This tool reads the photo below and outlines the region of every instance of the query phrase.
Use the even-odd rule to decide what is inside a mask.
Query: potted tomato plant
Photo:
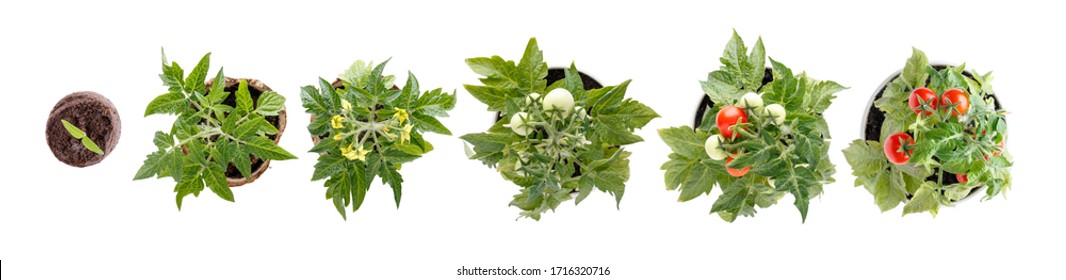
[[[110,100],[98,93],[89,91],[80,91],[68,95],[60,99],[49,114],[45,130],[47,143],[54,156],[63,163],[76,167],[85,167],[97,164],[110,154],[117,145],[121,134],[121,121],[118,111]]]
[[[486,77],[480,79],[483,85],[464,85],[465,89],[492,111],[500,112],[502,117],[486,132],[466,134],[460,138],[470,144],[466,148],[468,156],[496,169],[502,177],[521,187],[519,194],[515,195],[510,205],[521,209],[520,216],[539,220],[542,214],[555,208],[563,202],[574,198],[578,204],[596,188],[615,196],[616,206],[622,198],[629,175],[629,153],[623,146],[644,140],[632,132],[659,116],[652,109],[624,96],[630,81],[623,82],[619,85],[587,90],[576,67],[572,64],[564,73],[564,78],[549,84],[547,79],[548,69],[535,39],[530,39],[522,58],[516,63],[498,56],[472,58],[465,60],[473,71]]]
[[[711,192],[715,185],[723,191],[711,207],[711,213],[716,213],[724,220],[731,222],[739,216],[754,216],[757,207],[764,208],[772,206],[787,193],[793,196],[803,222],[806,218],[810,200],[822,193],[824,184],[833,182],[834,166],[828,157],[829,137],[828,125],[822,114],[830,105],[836,93],[846,88],[835,82],[814,80],[803,73],[795,74],[783,64],[772,59],[767,60],[761,37],[749,53],[741,37],[735,31],[720,60],[723,65],[701,82],[705,95],[695,117],[695,127],[685,126],[659,129],[659,135],[672,151],[663,167],[667,189],[680,191],[679,201],[688,201]],[[767,69],[767,62],[773,67]]]
[[[357,61],[332,84],[320,78],[317,87],[310,85],[302,87],[301,99],[305,110],[313,116],[308,129],[316,145],[309,151],[320,154],[311,180],[325,179],[326,198],[331,199],[338,212],[346,219],[345,208],[351,204],[353,213],[359,209],[373,180],[378,177],[392,188],[395,202],[399,208],[403,178],[399,172],[402,164],[415,160],[434,148],[422,135],[427,132],[451,135],[450,131],[436,118],[448,116],[447,112],[455,107],[455,93],[449,94],[438,88],[421,93],[417,79],[411,72],[402,90],[393,86],[394,77],[381,75],[388,61],[379,65]]]
[[[1010,174],[1011,158],[1004,146],[1007,130],[1004,110],[1000,107],[990,86],[991,74],[977,75],[965,69],[965,64],[957,66],[930,64],[924,52],[915,49],[901,71],[892,75],[879,87],[868,107],[863,132],[863,139],[855,140],[843,151],[856,177],[855,186],[865,186],[882,212],[904,204],[903,215],[927,211],[935,217],[941,206],[949,206],[983,191],[986,200],[1002,193],[1010,186]]]
[[[162,61],[163,73],[160,77],[169,90],[151,101],[146,108],[145,116],[156,114],[176,114],[177,118],[168,132],[156,131],[154,140],[157,150],[149,154],[133,179],[172,177],[175,182],[176,201],[179,211],[184,197],[190,194],[197,196],[206,187],[226,201],[235,201],[231,188],[255,181],[267,168],[270,160],[284,160],[297,158],[277,145],[285,127],[285,98],[256,79],[236,79],[225,77],[221,68],[213,79],[205,82],[208,71],[210,56],[208,52],[187,76],[177,62],[168,64],[164,53]]]

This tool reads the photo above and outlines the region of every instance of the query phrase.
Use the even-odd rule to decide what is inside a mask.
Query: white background
[[[349,3],[294,1],[289,5],[211,1],[170,1],[165,4],[19,1],[0,4],[0,76],[4,95],[0,199],[0,275],[5,279],[186,279],[190,278],[489,279],[493,277],[454,276],[460,266],[539,268],[555,266],[610,266],[611,276],[589,279],[699,279],[776,278],[793,275],[805,278],[1055,278],[1064,259],[1063,187],[1059,178],[1060,138],[1061,68],[1064,58],[1062,7],[1012,1],[943,3],[930,1],[733,3],[699,4],[646,1],[638,3],[503,2],[456,3],[452,1]],[[458,106],[444,122],[457,136],[486,129],[493,115],[461,88],[463,83],[477,83],[478,76],[465,66],[463,58],[496,55],[518,60],[529,37],[535,37],[552,67],[571,63],[609,85],[633,78],[628,95],[647,104],[663,115],[638,132],[646,141],[632,146],[632,175],[619,211],[609,195],[596,191],[582,205],[565,204],[539,221],[515,220],[518,210],[506,205],[518,189],[481,164],[464,158],[461,140],[453,136],[429,135],[437,150],[404,168],[404,198],[397,210],[389,189],[375,182],[361,210],[344,222],[325,198],[322,182],[310,182],[314,161],[298,90],[321,76],[331,80],[356,59],[381,61],[392,56],[387,72],[404,81],[407,69],[415,73],[423,86],[458,90]],[[837,182],[811,203],[808,222],[803,225],[789,195],[776,206],[730,224],[707,212],[719,192],[685,203],[676,202],[678,193],[665,190],[660,166],[669,152],[654,130],[690,123],[701,92],[698,81],[720,66],[718,59],[733,27],[751,44],[762,35],[768,55],[816,78],[834,80],[847,86],[826,113],[832,130],[832,161],[837,164]],[[852,187],[853,178],[840,150],[859,135],[861,113],[872,92],[885,77],[903,66],[913,45],[924,50],[932,60],[966,64],[980,72],[995,70],[994,88],[1010,113],[1010,152],[1015,158],[1013,190],[990,201],[970,200],[933,218],[926,213],[901,217],[901,207],[882,214],[864,188]],[[171,179],[130,181],[152,146],[153,131],[169,128],[173,116],[142,117],[145,104],[165,90],[158,78],[160,45],[188,71],[205,52],[213,52],[210,76],[223,65],[228,76],[258,78],[288,98],[289,126],[280,144],[301,158],[276,162],[256,183],[235,189],[236,203],[225,202],[206,191],[200,198],[186,198],[183,211],[176,211]],[[93,89],[113,100],[122,115],[123,136],[117,149],[99,165],[81,169],[62,165],[49,151],[42,132],[48,112],[63,95]],[[501,279],[554,279],[544,276]]]

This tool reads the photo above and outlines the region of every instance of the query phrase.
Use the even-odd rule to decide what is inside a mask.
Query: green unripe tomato
[[[718,160],[722,160],[726,158],[727,154],[725,150],[721,146],[723,142],[725,142],[724,138],[718,134],[714,134],[707,139],[705,143],[705,150],[707,154],[711,159]]]
[[[556,111],[561,112],[563,116],[569,115],[573,110],[575,103],[573,96],[568,90],[561,88],[556,88],[545,95],[542,104],[544,111]]]
[[[517,134],[522,136],[526,136],[532,132],[533,128],[525,123],[524,119],[529,119],[528,113],[524,112],[518,112],[512,116],[510,122],[508,126]]]
[[[525,101],[527,105],[532,103],[539,99],[541,94],[533,92],[528,95],[527,96],[525,100]]]
[[[754,92],[749,92],[745,94],[737,101],[737,106],[746,109],[750,109],[754,112],[758,112],[763,106],[763,101],[760,95]]]
[[[776,125],[781,125],[784,123],[786,115],[786,110],[782,105],[778,104],[771,104],[766,106],[764,110],[764,116],[769,118],[773,120]]]

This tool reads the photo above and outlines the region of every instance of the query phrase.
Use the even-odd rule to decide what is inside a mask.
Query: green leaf
[[[616,198],[616,208],[619,206],[625,190],[625,183],[629,177],[629,162],[628,157],[630,153],[623,150],[617,149],[610,159],[593,161],[593,167],[595,171],[588,174],[583,174],[591,177],[597,189],[607,192]],[[598,168],[597,165],[603,165]]]
[[[718,213],[718,215],[728,222],[733,222],[739,214],[753,212],[754,196],[753,190],[742,181],[739,181],[724,188],[723,192],[716,200],[711,209],[711,213]],[[748,211],[744,211],[747,207]]]
[[[493,111],[503,111],[505,107],[505,103],[507,99],[507,92],[502,89],[486,86],[464,85],[464,88],[473,96],[480,101],[488,106],[488,110]]]
[[[858,176],[870,175],[884,172],[888,166],[887,159],[885,158],[882,146],[879,142],[873,141],[854,140],[847,148],[843,150],[846,159],[852,168],[852,174]]]
[[[543,62],[543,54],[539,48],[535,38],[531,38],[528,42],[522,58],[516,67],[519,74],[519,87],[533,91],[546,87],[546,82],[544,79],[547,75],[547,64]]]
[[[927,58],[923,51],[916,48],[912,48],[912,54],[911,58],[907,60],[907,62],[901,74],[904,82],[912,88],[915,88],[925,86],[925,83],[929,76],[926,72],[926,68],[930,65]]]
[[[183,169],[185,165],[185,156],[178,150],[176,150],[166,154],[164,169],[165,167],[170,175],[175,181],[180,182],[184,179],[184,174]]]
[[[903,215],[928,211],[931,215],[935,217],[939,209],[939,203],[938,198],[939,192],[934,189],[936,184],[933,182],[924,182],[918,189],[908,203],[904,206]]]
[[[402,194],[402,184],[403,180],[401,176],[393,165],[385,165],[385,172],[381,174],[384,181],[392,188],[395,202],[397,208],[399,208]]]
[[[97,154],[102,155],[105,153],[88,137],[85,137],[81,139],[81,141],[82,145],[87,149]]]
[[[227,201],[233,202],[235,201],[233,192],[228,185],[224,170],[216,165],[213,165],[205,171],[203,175],[204,182],[210,190],[221,198]]]
[[[235,142],[230,144],[233,145],[232,150],[230,161],[238,170],[241,174],[246,179],[250,178],[251,172],[251,157],[246,147],[242,146],[238,146]]]
[[[149,103],[146,109],[144,116],[148,116],[154,114],[175,114],[179,112],[183,109],[189,106],[188,100],[185,99],[185,95],[179,92],[171,92],[158,96]]]
[[[315,165],[315,169],[311,180],[315,181],[336,175],[350,169],[348,163],[349,161],[346,157],[333,153],[320,155],[318,161]]]
[[[759,37],[751,52],[746,65],[748,67],[747,72],[749,76],[745,84],[746,89],[750,91],[754,91],[760,87],[765,74],[765,62],[766,58],[765,49],[761,37]]]
[[[165,86],[167,86],[171,92],[182,92],[184,85],[184,71],[176,62],[168,64],[165,53],[165,52],[161,46],[162,70],[163,73],[159,75]]]
[[[162,159],[163,159],[166,154],[164,151],[158,151],[148,154],[142,165],[138,170],[133,179],[134,180],[139,180],[149,178],[154,176],[159,173],[162,168],[164,163]]]
[[[708,74],[708,78],[704,81],[700,81],[704,93],[716,104],[729,104],[740,96],[741,91],[737,86],[732,83],[728,77],[728,73],[721,71],[715,71]]]
[[[453,92],[452,94],[442,93],[439,88],[434,90],[427,92],[419,97],[416,103],[416,107],[412,111],[435,117],[443,117],[448,116],[447,111],[453,109],[456,103],[456,94]]]
[[[225,92],[225,77],[223,73],[223,69],[221,67],[215,77],[209,92],[207,96],[211,104],[220,104],[229,96],[229,92]]]
[[[332,177],[326,181],[325,186],[327,187],[326,196],[327,199],[332,199],[334,205],[338,213],[342,215],[342,218],[346,220],[346,214],[345,207],[350,203],[349,196],[354,186],[350,180],[350,177],[345,174],[341,174],[341,176]],[[358,205],[354,206],[357,210]]]
[[[466,64],[476,73],[487,77],[480,79],[483,84],[490,87],[511,88],[515,88],[519,87],[521,78],[517,74],[518,70],[513,61],[507,61],[497,55],[490,58],[486,57],[470,58],[465,60]]]
[[[256,115],[252,115],[249,119],[239,124],[233,131],[233,136],[239,138],[249,136],[253,136],[260,132],[267,134],[275,134],[279,131],[263,117]]]
[[[574,95],[575,100],[581,100],[586,99],[584,84],[580,77],[580,73],[577,69],[575,63],[572,62],[569,68],[565,69],[565,83],[564,88],[566,89]]]
[[[156,131],[153,141],[156,146],[161,150],[168,149],[174,145],[174,141],[172,136],[165,133],[161,131]]]
[[[632,80],[627,80],[614,87],[604,87],[608,91],[597,98],[594,98],[594,96],[590,95],[590,102],[589,104],[592,108],[592,115],[596,116],[603,112],[605,112],[620,106],[622,101],[623,100],[629,84]]]
[[[681,191],[678,201],[682,202],[691,200],[705,194],[709,194],[712,190],[715,184],[718,173],[712,170],[711,167],[701,163],[697,160],[693,160],[685,163],[687,168],[680,170],[684,177],[678,178],[683,180],[680,185]],[[668,175],[672,172],[668,171]]]
[[[331,132],[331,123],[330,117],[326,117],[329,115],[326,115],[322,117],[315,116],[308,126],[308,131],[313,135],[320,136]]]
[[[253,102],[248,87],[247,81],[243,79],[239,81],[238,89],[235,94],[236,94],[236,100],[237,108],[243,111],[248,112],[252,112]]]
[[[520,141],[516,134],[488,133],[473,133],[461,136],[460,138],[474,146],[475,158],[481,160],[487,164],[495,164],[502,156],[502,151],[505,146],[513,142]]]
[[[594,134],[600,138],[605,144],[612,145],[625,145],[643,141],[643,138],[634,134],[631,130],[627,128],[621,122],[599,121],[592,124]]]
[[[694,159],[703,158],[706,153],[704,146],[706,141],[706,137],[702,137],[696,134],[693,129],[687,126],[675,127],[659,129],[658,133],[660,137],[670,148],[674,152],[686,158]]]
[[[204,85],[208,70],[211,53],[206,53],[199,62],[190,72],[185,81],[186,89],[190,92],[201,92],[201,94],[205,90],[202,85]]]
[[[448,129],[434,117],[426,115],[419,113],[412,113],[410,117],[414,126],[420,130],[430,132],[446,135],[451,135],[451,131]]]
[[[248,136],[240,138],[244,144],[242,148],[262,159],[269,160],[280,160],[295,159],[296,157],[290,153],[278,146],[270,139],[263,137]]]
[[[748,59],[747,54],[747,49],[738,33],[734,29],[731,39],[727,44],[720,59],[723,69],[729,72],[735,76],[738,76],[745,71],[744,63],[745,65]]]
[[[596,116],[598,121],[603,122],[616,122],[629,129],[633,129],[640,128],[644,126],[653,119],[659,117],[657,113],[649,107],[636,101],[630,99],[626,99],[615,109],[608,112],[603,112]]]
[[[830,105],[835,97],[835,94],[847,88],[833,81],[821,81],[816,83],[805,101],[808,102],[810,110],[814,112],[824,112]]]
[[[315,115],[329,115],[330,111],[326,105],[318,89],[313,86],[308,85],[308,86],[301,87],[301,102],[307,113]]]
[[[62,119],[61,122],[65,128],[72,137],[76,139],[81,139],[85,137],[86,135],[83,131],[75,126],[64,119]]]
[[[383,80],[382,74],[387,64],[391,59],[389,59],[374,67],[367,79],[367,84],[366,89],[374,93],[380,93],[386,90],[385,84]],[[379,96],[379,98],[383,98],[383,96]]]

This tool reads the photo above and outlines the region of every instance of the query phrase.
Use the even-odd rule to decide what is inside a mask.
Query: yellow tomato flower
[[[401,143],[403,143],[410,140],[410,136],[412,128],[411,123],[407,123],[403,128],[401,135]]]
[[[337,141],[341,140],[342,136],[342,134],[337,134],[332,137],[334,139],[332,140],[337,140]]]
[[[342,104],[342,109],[345,111],[351,111],[352,105],[348,100],[343,99],[341,100]]]
[[[366,156],[369,152],[362,147],[357,148],[359,149],[351,149],[350,146],[345,148],[340,148],[341,154],[350,160],[356,160],[356,159],[364,161]]]
[[[405,109],[399,108],[400,109],[396,109],[396,111],[392,117],[398,120],[398,124],[403,124],[408,118],[408,114]]]
[[[340,115],[336,115],[332,117],[331,122],[331,126],[336,129],[339,129],[344,127],[343,124],[343,117],[339,116]]]
[[[369,154],[369,150],[365,150],[364,148],[360,146],[356,151],[357,154],[356,155],[357,159],[364,161],[365,161],[366,156]]]
[[[350,160],[351,160],[355,159],[355,155],[353,150],[348,147],[341,147],[340,150],[341,154]]]

